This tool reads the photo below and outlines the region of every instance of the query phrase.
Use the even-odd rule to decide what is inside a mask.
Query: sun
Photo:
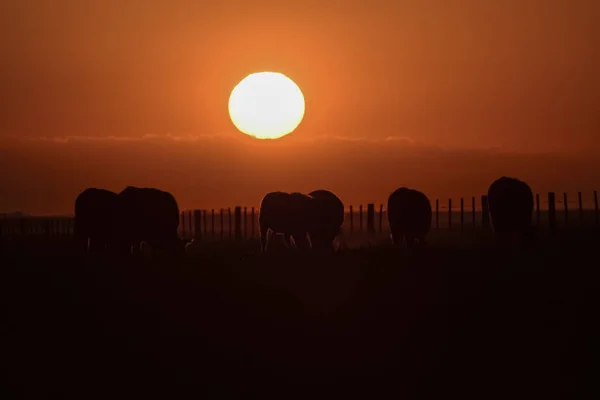
[[[259,139],[278,139],[294,131],[302,121],[305,111],[305,103],[303,94],[299,87],[289,78],[283,74],[275,72],[259,72],[248,75],[232,90],[229,100],[229,114],[233,123],[241,132]]]

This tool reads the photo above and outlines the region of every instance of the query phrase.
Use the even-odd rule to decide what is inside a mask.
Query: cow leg
[[[402,234],[401,236],[399,233],[392,231],[390,235],[390,236],[392,243],[393,246],[399,246],[401,242],[402,238]]]
[[[101,253],[103,250],[103,242],[102,238],[95,236],[91,236],[89,239],[89,252],[94,253],[94,254]]]
[[[88,250],[89,240],[87,232],[83,227],[81,223],[76,218],[74,224],[74,228],[73,237],[76,249],[79,252],[86,253]]]
[[[128,241],[120,241],[115,244],[114,248],[115,252],[118,256],[125,257],[131,255],[132,247],[132,242]]]
[[[284,233],[283,236],[283,241],[286,246],[288,249],[292,247],[292,235],[289,233]]]
[[[293,237],[296,249],[299,250],[307,250],[308,246],[307,238],[306,237],[307,233],[305,232],[295,232],[290,235]]]
[[[406,235],[405,238],[406,244],[406,248],[409,249],[414,249],[417,245],[417,238],[413,237],[415,236]]]
[[[130,253],[134,256],[139,256],[141,252],[142,241],[135,241],[133,244],[133,245],[130,250]]]
[[[74,238],[75,246],[77,252],[83,253],[87,253],[89,249],[89,243],[90,239],[86,236],[80,236]]]
[[[261,226],[260,229],[260,236],[261,254],[262,254],[266,252],[268,241],[269,228]]]

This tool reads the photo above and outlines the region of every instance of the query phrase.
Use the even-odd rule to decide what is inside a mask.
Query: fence
[[[180,213],[179,233],[181,237],[207,241],[230,240],[246,240],[259,237],[258,210],[252,207],[237,206],[233,208],[214,210],[187,210]],[[535,194],[533,222],[538,226],[553,230],[559,227],[570,226],[600,226],[598,199],[597,191],[593,191],[592,208],[584,208],[582,192],[578,192],[576,200],[569,201],[567,193],[563,193],[562,200],[558,199],[555,192],[549,192],[545,200],[541,199],[539,194]],[[479,198],[459,199],[458,207],[454,207],[452,199],[448,199],[446,206],[437,199],[432,205],[432,229],[459,229],[461,233],[466,230],[480,228],[487,229],[491,227],[487,195]],[[73,217],[22,217],[20,218],[3,218],[0,222],[0,236],[26,235],[69,236],[73,234]],[[357,211],[352,204],[347,209],[342,229],[347,234],[363,233],[370,234],[387,231],[387,212],[381,203],[377,209],[374,203],[368,203],[364,213],[363,205],[359,205]],[[557,204],[562,204],[562,219],[558,218]],[[542,209],[541,204],[546,204],[548,208]],[[570,203],[575,205],[574,209],[569,208]]]

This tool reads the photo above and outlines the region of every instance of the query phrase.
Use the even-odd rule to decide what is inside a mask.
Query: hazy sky
[[[527,177],[542,188],[576,186],[588,191],[597,181],[600,127],[600,0],[531,0],[309,1],[61,0],[20,0],[0,3],[0,182],[4,189],[0,209],[47,212],[71,210],[73,197],[86,186],[101,185],[118,190],[127,183],[173,188],[184,207],[223,206],[239,202],[259,203],[261,193],[287,185],[289,190],[328,187],[346,195],[347,202],[382,201],[395,187],[409,183],[439,196],[461,191],[468,195],[487,189],[488,180],[505,171]],[[297,131],[277,144],[243,140],[228,118],[227,101],[232,88],[247,74],[262,70],[281,71],[298,83],[307,98],[305,119]],[[439,159],[436,173],[427,165]],[[563,169],[549,176],[558,164]],[[42,200],[39,193],[50,193]]]

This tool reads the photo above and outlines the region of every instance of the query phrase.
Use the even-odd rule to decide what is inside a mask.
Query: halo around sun
[[[229,100],[229,115],[236,128],[246,134],[261,139],[275,139],[280,138],[294,131],[302,121],[305,111],[305,104],[304,97],[299,87],[289,78],[283,74],[275,72],[259,72],[248,75],[232,90]]]

